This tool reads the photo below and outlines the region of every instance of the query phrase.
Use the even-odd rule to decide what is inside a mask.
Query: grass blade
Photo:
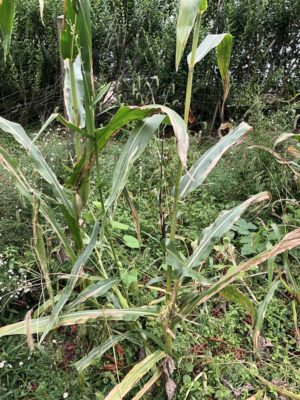
[[[260,346],[259,343],[260,333],[263,326],[264,319],[267,311],[267,308],[270,302],[274,296],[274,294],[278,287],[280,283],[280,281],[274,281],[270,287],[268,291],[266,296],[260,305],[257,311],[257,317],[253,333],[253,345],[255,350],[259,350]]]
[[[158,350],[148,356],[143,360],[134,366],[130,371],[124,378],[105,398],[105,400],[119,400],[123,399],[140,380],[161,360],[166,356],[166,353]]]
[[[75,286],[83,267],[84,267],[89,258],[90,257],[95,246],[99,231],[99,225],[97,222],[94,227],[92,235],[89,243],[83,253],[79,256],[72,269],[70,277],[60,299],[56,305],[52,315],[52,319],[54,324],[57,322],[59,315],[62,309],[68,300]]]
[[[114,346],[124,340],[131,336],[127,333],[123,333],[125,334],[118,335],[114,335],[108,338],[105,342],[88,353],[88,355],[82,358],[74,364],[74,365],[79,373],[83,372],[83,371],[98,360],[109,350]]]
[[[217,144],[212,147],[207,151],[200,157],[189,171],[182,179],[180,185],[180,197],[181,199],[201,185],[216,165],[222,156],[228,149],[234,145],[241,143],[246,137],[253,128],[243,121],[240,125],[227,135],[222,138]]]
[[[33,204],[33,222],[32,220],[33,228],[33,236],[34,248],[38,262],[45,280],[46,287],[48,291],[48,294],[51,300],[52,309],[54,307],[54,294],[49,273],[48,267],[48,263],[43,236],[42,230],[38,220],[39,209],[40,203],[39,205],[39,200],[35,198]]]
[[[97,93],[93,102],[92,105],[93,106],[97,105],[103,98],[106,94],[110,88],[111,84],[110,83],[101,87],[98,93]]]
[[[79,54],[74,61],[69,59],[64,60],[64,102],[68,121],[72,124],[79,128],[85,128],[85,111],[83,103],[84,99],[83,81],[83,77],[81,69],[81,59]]]
[[[157,370],[153,375],[149,381],[145,383],[145,384],[141,390],[136,394],[132,400],[138,400],[142,399],[144,395],[148,392],[155,383],[162,375],[163,372],[159,370]]]
[[[119,278],[113,278],[109,279],[105,279],[98,282],[94,284],[90,285],[78,295],[76,299],[68,306],[68,310],[69,310],[91,298],[95,298],[103,296],[114,286],[119,282]]]
[[[165,117],[157,114],[138,123],[132,134],[123,148],[115,169],[112,181],[112,187],[109,198],[107,200],[105,206],[107,210],[117,199],[122,192],[126,184],[129,174],[134,163],[145,150],[154,134],[158,129],[164,118]]]
[[[267,192],[263,192],[251,197],[247,200],[236,207],[230,210],[222,212],[213,224],[208,227],[204,229],[201,236],[202,238],[199,244],[195,249],[192,255],[187,259],[186,264],[187,268],[193,268],[197,266],[208,257],[213,248],[215,241],[220,239],[225,233],[229,231],[240,217],[242,213],[246,211],[246,209],[252,205],[260,202],[269,200],[271,195]]]
[[[200,3],[200,0],[181,0],[180,3],[179,13],[177,23],[176,48],[176,69],[177,71],[181,60],[189,37],[194,25]]]
[[[63,187],[59,183],[56,176],[44,158],[37,146],[33,143],[24,130],[21,125],[10,121],[0,117],[0,129],[12,135],[17,142],[27,151],[35,165],[39,173],[51,186],[54,192],[59,203],[63,205],[71,216],[73,214],[72,207],[71,203],[67,197]]]
[[[297,394],[286,389],[278,386],[271,382],[270,382],[260,375],[259,374],[258,372],[253,369],[246,368],[251,374],[252,375],[262,383],[270,389],[289,399],[298,400],[300,400],[300,394]],[[245,368],[244,365],[243,368]]]
[[[150,316],[158,318],[158,309],[154,307],[146,307],[148,308],[116,309],[88,310],[66,313],[59,316],[58,318],[57,325],[51,326],[50,330],[55,329],[61,326],[69,326],[79,324],[84,324],[90,321],[102,320],[107,321],[134,321],[143,316]],[[20,322],[5,326],[0,328],[0,337],[15,335],[26,335],[26,321],[22,321]],[[45,317],[30,320],[30,329],[32,334],[36,334],[46,332],[48,332],[51,320],[51,316]]]

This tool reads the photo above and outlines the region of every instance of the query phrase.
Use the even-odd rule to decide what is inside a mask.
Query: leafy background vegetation
[[[254,256],[276,244],[289,227],[299,227],[298,183],[289,169],[275,160],[274,155],[253,145],[271,148],[280,134],[295,129],[295,119],[300,110],[297,100],[297,80],[299,76],[299,59],[298,2],[247,1],[212,2],[205,17],[202,33],[230,31],[235,37],[231,64],[232,88],[226,109],[226,119],[237,121],[244,118],[254,127],[254,131],[242,145],[229,151],[202,187],[192,194],[189,202],[182,201],[180,205],[178,236],[182,242],[181,252],[190,251],[201,231],[215,220],[221,210],[232,208],[253,194],[266,190],[272,193],[272,203],[260,210],[250,210],[216,246],[206,263],[206,277],[213,277],[226,271],[234,261]],[[241,306],[221,296],[194,311],[191,323],[182,320],[173,344],[177,359],[173,378],[177,385],[176,398],[181,399],[257,399],[286,398],[254,377],[257,372],[275,385],[299,393],[299,340],[293,302],[294,296],[281,284],[268,305],[262,331],[259,356],[253,351],[251,318]],[[153,1],[100,1],[92,1],[93,55],[98,85],[115,80],[117,101],[131,104],[166,103],[182,112],[186,78],[184,67],[179,75],[174,72],[177,2]],[[103,323],[96,322],[84,333],[77,327],[62,327],[48,335],[41,351],[30,352],[24,338],[7,337],[0,340],[0,396],[4,399],[103,399],[136,361],[145,357],[130,340],[106,352],[105,356],[80,376],[72,365],[96,345],[102,344]],[[1,115],[29,125],[31,138],[38,132],[37,121],[43,122],[55,107],[62,107],[59,56],[57,41],[56,17],[60,12],[61,1],[45,1],[44,27],[41,23],[37,1],[17,1],[15,26],[10,54],[6,65],[0,60],[0,72],[8,78],[0,81]],[[157,271],[164,275],[164,253],[160,245],[159,196],[161,188],[161,159],[163,155],[166,182],[163,190],[170,191],[176,162],[174,141],[165,131],[165,136],[155,138],[129,176],[128,188],[135,202],[141,225],[142,247],[136,246],[136,233],[126,195],[120,198],[114,217],[118,223],[112,229],[112,239],[120,260],[122,285],[130,300],[140,304],[159,302],[160,294],[141,285],[149,282],[156,286]],[[15,189],[7,174],[1,168],[0,197],[0,270],[1,326],[20,321],[31,307],[41,302],[45,293],[44,282],[32,251],[32,210]],[[216,141],[216,128],[220,125],[219,109],[215,120],[214,114],[222,95],[221,80],[212,54],[195,73],[190,164]],[[37,143],[61,182],[65,180],[74,151],[67,132],[56,127],[47,131]],[[287,259],[279,257],[275,263],[253,271],[239,280],[238,287],[259,306],[264,300],[269,288],[272,267],[276,275]],[[105,198],[109,195],[112,172],[129,133],[126,129],[113,138],[101,155],[99,167],[104,172],[102,185]],[[18,145],[4,133],[0,133],[1,144],[17,158],[32,184],[48,193],[41,180]],[[91,226],[95,215],[101,215],[98,190],[93,174],[90,199],[82,216],[84,225]],[[59,288],[61,284],[56,275],[71,272],[72,263],[62,259],[64,255],[54,251],[49,266],[54,284]],[[298,253],[295,249],[289,256],[289,269],[297,284],[299,278]],[[159,321],[144,319],[142,326],[158,336],[162,333]],[[160,383],[143,398],[165,398],[164,384]],[[51,232],[46,230],[45,235],[50,250],[56,247]],[[110,255],[104,255],[104,262],[108,272],[113,271]],[[97,117],[103,124],[112,117],[109,110]],[[97,271],[97,263],[90,262],[86,271],[94,275]],[[287,158],[287,146],[281,144],[280,154]],[[122,331],[126,327],[121,324],[111,326]],[[166,211],[172,207],[168,200],[163,206]]]

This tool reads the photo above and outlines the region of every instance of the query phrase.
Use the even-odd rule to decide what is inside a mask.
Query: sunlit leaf
[[[81,60],[80,55],[77,55],[76,59],[72,60],[68,59],[64,60],[64,99],[65,107],[68,119],[69,122],[80,128],[84,128],[85,124],[84,94],[83,83],[83,79],[81,67]]]
[[[137,160],[147,147],[151,139],[158,129],[164,118],[165,117],[157,114],[138,123],[127,142],[123,148],[115,169],[112,181],[112,187],[109,198],[107,200],[105,205],[107,209],[112,205],[122,192],[127,182],[128,176],[135,161]]]
[[[67,326],[79,324],[84,324],[90,321],[102,320],[107,321],[134,321],[143,316],[158,318],[158,309],[154,307],[144,307],[146,308],[128,309],[113,309],[89,310],[70,312],[60,315],[58,319],[57,324],[53,326],[51,324],[51,329],[55,329],[61,326]],[[0,328],[0,337],[14,335],[26,335],[26,321],[22,321],[20,322],[5,326]],[[51,318],[50,316],[30,320],[30,330],[32,334],[48,332],[50,324]]]
[[[238,127],[233,130],[227,135],[222,138],[219,142],[204,153],[196,162],[188,172],[182,179],[180,185],[180,198],[183,198],[202,184],[208,175],[213,169],[221,158],[224,153],[231,147],[242,142],[253,128],[243,121]]]
[[[56,176],[37,147],[32,141],[29,137],[24,130],[21,125],[10,121],[0,117],[0,129],[12,135],[17,142],[27,151],[41,176],[51,185],[54,192],[58,201],[65,206],[65,207],[72,216],[72,212],[73,214],[72,206],[64,191],[64,189],[58,181]]]
[[[223,211],[216,220],[215,222],[203,230],[200,242],[186,262],[187,268],[193,268],[199,266],[199,264],[207,258],[212,250],[215,243],[215,241],[219,240],[222,236],[232,228],[243,212],[245,212],[249,206],[260,202],[269,200],[270,196],[268,192],[263,192],[251,197],[247,200],[236,207],[227,211]]]
[[[177,23],[176,58],[176,70],[178,70],[179,65],[185,49],[188,39],[193,28],[198,11],[201,1],[199,0],[180,0],[179,13]]]
[[[99,231],[99,225],[100,224],[96,223],[93,230],[90,241],[86,248],[83,252],[78,258],[73,267],[71,271],[71,274],[66,286],[63,291],[62,295],[55,307],[52,316],[53,324],[56,324],[61,311],[68,300],[74,288],[82,270],[85,265],[90,257],[94,248],[95,247]]]
[[[83,303],[84,302],[89,299],[94,298],[105,296],[108,291],[119,282],[119,278],[112,278],[108,279],[105,279],[98,282],[94,284],[89,285],[86,289],[79,293],[75,300],[68,306],[68,310],[72,309],[76,306]]]
[[[194,65],[195,65],[199,62],[212,50],[221,44],[221,43],[227,36],[227,44],[231,43],[230,42],[230,37],[232,41],[232,37],[230,34],[226,33],[221,33],[223,34],[210,34],[206,36],[206,37],[197,48],[196,53]],[[190,67],[192,67],[191,62],[191,52],[188,56],[188,63]],[[222,68],[224,70],[225,70],[226,62]],[[226,46],[226,47],[229,51],[230,46]],[[227,58],[226,56],[226,61],[228,62]],[[230,50],[231,52],[231,47]]]
[[[198,9],[200,13],[201,14],[202,14],[207,10],[208,6],[208,0],[200,0],[199,9]]]
[[[130,235],[124,235],[123,237],[124,243],[126,246],[132,249],[138,249],[140,248],[140,244],[137,238],[134,237]]]

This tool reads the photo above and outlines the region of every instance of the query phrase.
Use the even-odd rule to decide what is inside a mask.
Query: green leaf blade
[[[3,38],[4,60],[6,62],[7,57],[9,50],[13,28],[14,17],[15,9],[15,1],[13,0],[2,0],[0,3],[0,29],[2,32]]]
[[[183,198],[201,185],[219,161],[224,153],[231,147],[242,142],[247,136],[252,129],[247,123],[243,122],[236,128],[227,135],[222,138],[217,144],[212,147],[201,156],[192,167],[189,171],[182,179],[180,185],[180,198]]]
[[[125,145],[120,156],[115,169],[112,181],[112,187],[110,195],[106,202],[105,207],[108,208],[115,202],[125,187],[129,174],[134,163],[144,151],[150,142],[151,139],[158,129],[164,118],[165,117],[157,114],[138,123],[136,127]]]
[[[178,70],[180,62],[182,58],[188,39],[193,28],[200,4],[200,0],[181,0],[180,3],[179,13],[177,23],[176,46],[176,70]]]
[[[106,396],[105,400],[119,400],[125,397],[130,391],[152,368],[156,366],[159,361],[166,357],[166,353],[159,350],[149,355],[143,360],[135,365],[118,385],[114,387],[114,389]]]
[[[259,202],[270,200],[270,196],[268,192],[264,192],[251,197],[243,203],[232,209],[221,213],[214,223],[208,227],[204,229],[202,234],[202,238],[199,244],[196,248],[193,253],[188,259],[186,263],[187,268],[193,268],[199,265],[203,261],[207,258],[213,248],[215,241],[219,239],[227,232],[231,229],[244,211],[250,206]]]
[[[193,65],[191,65],[191,52],[188,56],[188,63],[190,67],[194,66],[199,62],[212,50],[221,44],[224,39],[231,37],[231,35],[227,33],[222,33],[224,34],[210,34],[205,37],[205,38],[198,47],[196,51],[195,60]]]

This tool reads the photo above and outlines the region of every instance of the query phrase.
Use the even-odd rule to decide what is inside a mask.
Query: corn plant
[[[105,352],[121,341],[132,341],[145,349],[146,357],[132,368],[124,378],[107,396],[107,400],[124,398],[141,379],[147,376],[148,380],[133,399],[140,399],[157,380],[164,376],[168,398],[173,398],[176,386],[171,377],[175,367],[176,355],[173,350],[173,340],[177,325],[197,308],[219,293],[236,294],[234,283],[241,275],[270,259],[299,245],[300,241],[300,229],[289,233],[270,249],[232,268],[224,275],[211,280],[196,270],[208,258],[217,240],[230,230],[238,219],[250,206],[270,200],[270,195],[265,192],[253,196],[234,208],[221,213],[216,220],[201,233],[199,241],[193,252],[183,257],[179,251],[176,237],[179,202],[200,187],[226,151],[246,138],[252,128],[243,122],[202,155],[188,171],[188,122],[192,97],[193,75],[196,66],[212,49],[217,49],[217,59],[223,83],[225,102],[229,89],[229,64],[232,41],[231,34],[208,35],[199,45],[201,19],[207,8],[207,0],[181,0],[177,25],[176,69],[178,69],[190,35],[193,31],[192,49],[188,57],[188,77],[186,93],[184,120],[173,110],[163,105],[154,104],[141,107],[121,106],[109,122],[100,128],[95,125],[95,107],[105,94],[107,86],[96,93],[94,88],[90,10],[88,0],[64,0],[64,23],[60,41],[61,54],[64,61],[64,97],[67,116],[52,114],[36,136],[41,136],[50,123],[57,120],[73,133],[76,159],[69,177],[62,186],[36,144],[37,137],[32,141],[20,125],[0,117],[0,129],[13,137],[26,151],[38,174],[44,179],[51,189],[51,196],[46,196],[35,188],[22,171],[17,161],[0,145],[0,162],[12,177],[18,189],[33,207],[33,245],[37,260],[43,274],[49,298],[23,321],[0,328],[0,337],[8,335],[26,335],[32,344],[32,335],[40,335],[39,345],[49,332],[61,326],[84,325],[92,321],[103,321],[104,328],[112,321],[128,322],[127,331],[104,336],[103,343],[74,364],[80,373],[101,358]],[[159,288],[164,294],[158,306],[130,304],[120,280],[118,259],[110,235],[109,216],[123,190],[136,160],[140,157],[161,125],[169,124],[173,127],[177,143],[178,168],[174,173],[173,208],[170,217],[169,233],[163,244],[168,267],[166,275],[156,277],[163,285]],[[62,290],[55,291],[51,279],[40,216],[51,228],[74,266]],[[102,190],[102,179],[99,161],[102,151],[111,137],[126,125],[130,127],[130,135],[122,151],[114,172],[109,197],[105,199]],[[80,224],[82,211],[87,205],[90,185],[93,181],[92,169],[96,172],[96,184],[102,211],[100,220],[96,221],[91,233]],[[0,4],[0,25],[4,38],[5,55],[7,55],[11,32],[14,1],[3,0]],[[142,328],[139,322],[140,317],[159,320],[161,325],[161,338]],[[103,265],[103,248],[109,248],[114,266],[114,274],[110,276]],[[91,258],[98,264],[99,274],[94,276],[84,273],[83,268]],[[104,302],[96,302],[99,297],[107,298]],[[91,309],[86,306],[91,303],[96,306]],[[113,294],[113,306],[110,299]]]

